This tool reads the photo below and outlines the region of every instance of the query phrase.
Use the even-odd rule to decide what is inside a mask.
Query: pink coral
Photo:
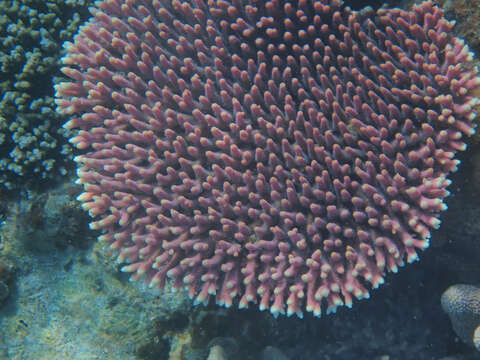
[[[472,134],[473,107],[477,101],[470,93],[480,85],[476,69],[462,65],[473,57],[463,42],[451,35],[452,23],[442,18],[442,11],[429,0],[407,12],[399,9],[355,12],[335,0],[306,1],[176,0],[104,0],[91,10],[94,16],[67,47],[64,72],[73,81],[57,84],[57,102],[61,112],[79,115],[65,125],[79,132],[71,141],[86,153],[77,157],[79,182],[85,189],[79,199],[94,218],[90,228],[104,231],[100,238],[118,252],[118,261],[130,263],[122,269],[162,288],[169,277],[177,288],[186,287],[197,302],[205,302],[214,294],[218,303],[229,307],[238,295],[240,308],[259,300],[259,307],[273,312],[302,315],[303,308],[319,316],[325,306],[330,313],[343,304],[351,307],[353,298],[369,298],[368,288],[380,286],[386,272],[417,259],[417,250],[427,248],[431,228],[439,227],[438,212],[447,208],[442,199],[448,195],[448,174],[457,168],[456,151],[465,149],[461,134]]]

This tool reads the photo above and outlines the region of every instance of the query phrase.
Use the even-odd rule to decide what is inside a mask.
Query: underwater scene
[[[293,0],[0,0],[0,360],[411,360],[480,360],[480,137],[475,130],[480,119],[480,0]]]

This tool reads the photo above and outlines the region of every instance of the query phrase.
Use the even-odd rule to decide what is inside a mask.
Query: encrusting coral
[[[53,96],[53,77],[61,75],[59,59],[62,55],[62,42],[70,40],[77,31],[79,24],[86,20],[88,14],[87,6],[92,0],[57,0],[53,1],[33,0],[0,0],[0,164],[0,186],[2,190],[23,187],[28,183],[32,184],[53,179],[66,173],[68,166],[72,164],[72,149],[65,137],[69,133],[59,125],[66,119],[56,112]]]
[[[470,285],[458,284],[450,287],[442,294],[441,301],[442,308],[449,316],[454,330],[461,339],[468,344],[474,345],[480,352],[480,288]]]
[[[467,64],[473,58],[464,42],[450,34],[454,24],[442,18],[442,10],[429,0],[408,10],[390,9],[353,11],[338,1],[213,1],[109,0],[96,3],[94,18],[81,28],[73,43],[67,43],[63,71],[72,81],[56,85],[59,112],[78,115],[66,124],[66,129],[80,129],[71,142],[87,152],[77,157],[79,182],[85,189],[79,200],[95,219],[90,228],[103,230],[100,239],[118,251],[118,261],[130,263],[122,269],[144,278],[153,286],[163,287],[168,277],[177,288],[186,287],[197,302],[206,302],[213,295],[218,303],[229,307],[238,296],[240,308],[259,301],[259,309],[301,316],[304,309],[317,315],[334,312],[340,305],[352,306],[353,299],[369,298],[368,288],[382,285],[384,274],[418,258],[417,251],[428,247],[431,228],[439,227],[438,213],[446,208],[443,200],[449,193],[447,176],[457,168],[456,152],[466,149],[461,137],[473,134],[474,106],[479,102],[471,93],[480,85],[477,69]]]

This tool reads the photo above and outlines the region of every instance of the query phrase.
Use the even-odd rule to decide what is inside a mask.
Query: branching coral
[[[301,316],[304,309],[319,316],[323,309],[333,313],[338,306],[369,297],[368,288],[382,285],[384,274],[418,258],[417,251],[428,247],[431,228],[439,227],[438,213],[446,208],[448,175],[458,167],[455,152],[466,149],[461,136],[473,134],[473,108],[478,102],[470,93],[480,85],[477,70],[463,64],[473,58],[464,42],[450,34],[453,24],[442,17],[442,11],[431,2],[425,2],[409,11],[397,9],[358,12],[342,7],[341,1],[166,1],[102,0],[92,12],[94,16],[68,46],[63,72],[73,80],[56,85],[60,112],[78,115],[66,124],[67,129],[81,129],[71,142],[88,152],[77,157],[79,182],[86,190],[79,198],[94,220],[90,227],[104,231],[101,239],[119,252],[118,261],[131,263],[122,269],[146,280],[153,286],[163,287],[169,277],[176,287],[186,287],[197,302],[205,302],[214,294],[218,303],[229,307],[238,296],[240,308],[258,300],[260,309]]]

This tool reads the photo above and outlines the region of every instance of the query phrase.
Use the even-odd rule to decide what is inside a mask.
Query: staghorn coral
[[[443,310],[447,313],[450,318],[453,328],[458,336],[465,342],[476,347],[476,349],[480,351],[480,288],[470,285],[458,284],[450,287],[441,295],[441,303]]]
[[[66,119],[55,111],[52,78],[59,74],[59,60],[62,55],[61,43],[72,38],[78,29],[78,25],[85,20],[88,14],[86,7],[92,0],[57,0],[53,1],[33,0],[0,0],[0,31],[0,188],[11,189],[25,186],[25,183],[36,183],[40,180],[49,180],[66,173],[68,167],[72,162],[72,148],[63,136],[70,133],[59,126]]]
[[[78,199],[94,218],[90,228],[104,231],[100,239],[118,252],[118,261],[131,263],[122,269],[161,288],[169,277],[177,288],[186,287],[196,302],[206,302],[214,294],[218,303],[229,307],[238,296],[240,308],[258,300],[260,309],[302,316],[304,309],[319,316],[325,308],[328,314],[341,305],[351,306],[353,298],[369,298],[368,288],[382,285],[384,274],[418,258],[417,251],[428,247],[431,228],[439,227],[438,213],[447,207],[443,202],[450,181],[445,177],[457,168],[456,152],[466,148],[461,135],[472,135],[473,106],[478,102],[470,93],[480,85],[476,70],[462,64],[473,59],[463,41],[450,35],[453,24],[442,18],[442,10],[427,1],[409,11],[390,9],[353,11],[334,0],[287,2],[273,1],[108,1],[100,1],[92,11],[93,17],[66,48],[63,72],[73,80],[56,85],[59,112],[79,115],[66,124],[67,129],[81,129],[71,141],[86,153],[77,157],[79,180],[85,191]]]

